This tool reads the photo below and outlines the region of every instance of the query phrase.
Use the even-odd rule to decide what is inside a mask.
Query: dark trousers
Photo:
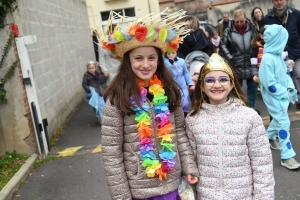
[[[245,79],[247,84],[247,94],[249,106],[251,108],[255,108],[256,100],[256,84],[253,80],[252,78],[250,79]],[[242,87],[243,84],[243,80],[240,80],[239,78],[239,82]]]

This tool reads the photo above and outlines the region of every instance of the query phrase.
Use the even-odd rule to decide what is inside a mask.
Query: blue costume
[[[290,122],[287,110],[290,102],[294,102],[297,98],[297,92],[291,78],[287,74],[287,70],[286,65],[282,57],[282,51],[284,50],[288,37],[288,31],[280,25],[267,25],[264,34],[264,39],[265,43],[264,48],[264,53],[260,67],[259,74],[261,93],[264,101],[270,114],[273,118],[267,130],[268,139],[273,141],[276,140],[276,135],[278,132],[279,140],[279,148],[281,152],[281,157],[283,160],[292,158],[296,155],[291,144],[289,131],[290,127]]]
[[[187,113],[189,108],[189,100],[188,102],[189,93],[187,88],[187,84],[189,86],[194,86],[194,84],[192,80],[186,65],[184,59],[177,57],[176,57],[174,61],[167,59],[169,58],[164,58],[164,61],[166,66],[169,70],[171,72],[172,76],[177,83],[180,87],[181,88],[182,102],[182,106],[185,113]]]

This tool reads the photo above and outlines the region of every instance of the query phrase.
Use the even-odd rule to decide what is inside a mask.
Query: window
[[[121,14],[119,15],[124,15],[129,17],[133,17],[137,16],[135,14],[135,9],[133,8],[127,8],[123,9],[113,10],[115,12]],[[105,21],[107,21],[109,17],[110,11],[103,11],[105,12],[100,12],[100,14],[102,22]]]
[[[125,18],[129,21],[131,21],[135,20],[136,15],[135,13],[135,9],[133,6],[132,8],[128,8],[113,10],[113,11],[118,13],[122,16],[124,15],[128,17],[129,18]],[[102,11],[104,12],[100,12],[101,19],[102,23],[101,22],[102,28],[105,32],[105,28],[108,23],[109,16],[111,11]],[[125,29],[127,25],[127,23],[125,23],[121,25]],[[118,19],[116,19],[112,22],[114,23],[118,23]]]

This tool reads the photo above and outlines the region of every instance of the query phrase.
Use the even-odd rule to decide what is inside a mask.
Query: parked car
[[[202,28],[202,30],[208,32],[208,33],[212,33],[216,28],[215,26],[211,24],[206,22],[207,21],[200,21],[200,28]]]

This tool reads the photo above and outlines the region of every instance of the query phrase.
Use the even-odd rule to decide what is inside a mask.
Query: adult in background
[[[116,59],[111,58],[105,50],[101,47],[99,47],[99,58],[100,60],[99,65],[100,65],[102,70],[105,76],[109,74],[108,80],[104,83],[104,88],[106,89],[117,74],[118,72],[119,67],[121,63]]]
[[[104,74],[104,75],[109,74],[108,80],[104,83],[104,88],[106,89],[117,74],[118,72],[119,67],[121,63],[118,60],[111,57],[106,50],[104,50],[100,45],[99,50],[99,59],[100,59],[99,63]],[[117,25],[113,24],[107,28],[106,33],[107,35],[112,34],[116,26]]]
[[[251,13],[251,17],[252,21],[258,31],[260,27],[260,25],[259,25],[264,17],[264,14],[261,8],[259,7],[254,7]]]
[[[187,29],[191,29],[190,34],[185,37],[183,43],[181,44],[180,45],[178,50],[179,56],[180,57],[184,59],[185,59],[186,56],[193,51],[202,51],[206,53],[208,50],[209,52],[209,42],[205,34],[201,28],[200,30],[200,24],[198,18],[194,16],[190,16],[186,18],[186,23],[187,23],[185,27]]]
[[[223,18],[218,24],[216,27],[216,30],[219,36],[222,37],[223,35],[224,30],[228,27],[229,23],[229,14],[226,12],[223,13]]]
[[[296,108],[300,110],[300,92],[299,94],[300,88],[300,39],[300,11],[293,8],[287,6],[287,0],[272,0],[273,5],[273,9],[264,17],[261,23],[261,26],[275,24],[281,25],[286,28],[289,34],[289,37],[287,42],[286,49],[288,53],[289,58],[295,61],[295,65],[294,65],[292,78],[296,89],[298,92],[297,97],[298,95],[298,100],[296,103]]]
[[[250,56],[253,50],[251,46],[251,41],[258,33],[256,29],[249,19],[246,18],[246,14],[244,9],[239,9],[234,12],[234,20],[229,22],[229,27],[225,31],[221,40],[219,48],[222,54],[230,64],[237,75],[238,76],[241,87],[245,79],[247,83],[247,92],[249,107],[255,109],[256,97],[256,84],[253,80],[251,68]]]
[[[98,62],[99,60],[98,45],[97,46],[98,43],[97,34],[94,30],[93,32],[93,36],[92,34],[93,42],[94,49],[96,61]]]

